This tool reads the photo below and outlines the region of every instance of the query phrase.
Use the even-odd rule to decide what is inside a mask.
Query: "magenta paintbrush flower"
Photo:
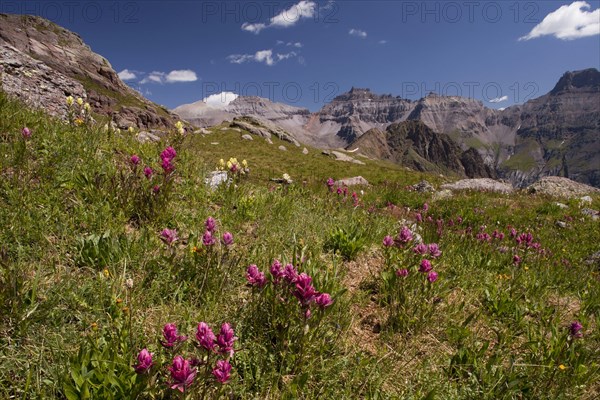
[[[218,360],[216,363],[216,367],[212,370],[212,374],[219,383],[224,384],[230,379],[232,367],[228,360]]]
[[[318,308],[324,309],[332,305],[333,301],[331,297],[328,293],[322,293],[315,297],[315,303],[320,307]]]
[[[144,174],[147,179],[151,179],[152,175],[153,175],[153,171],[151,167],[147,166],[144,169]]]
[[[176,325],[171,323],[169,323],[164,326],[163,331],[163,336],[165,340],[160,342],[164,347],[169,348],[173,347],[177,344],[186,340],[187,340],[187,336],[179,335]]]
[[[267,282],[266,277],[264,273],[260,271],[256,265],[250,265],[247,270],[246,277],[249,284],[255,287],[261,288],[265,286]]]
[[[27,127],[23,127],[22,132],[21,132],[24,139],[29,139],[31,136],[31,132],[29,128]]]
[[[196,332],[196,339],[199,345],[205,349],[211,351],[215,348],[215,343],[216,337],[211,329],[204,321],[198,324]]]
[[[427,280],[431,283],[435,282],[438,278],[438,273],[434,271],[431,271],[428,273]]]
[[[406,244],[407,243],[413,239],[413,237],[412,233],[408,227],[404,226],[401,230],[398,236],[397,241],[402,244]]]
[[[142,349],[138,355],[137,359],[137,363],[133,366],[136,373],[141,374],[145,373],[152,367],[153,363],[153,354],[146,349]]]
[[[160,191],[160,187],[159,185],[155,185],[153,188],[153,192],[154,194],[158,194]]]
[[[170,146],[166,148],[161,152],[160,157],[161,159],[165,160],[165,159],[170,161],[174,159],[175,158],[177,154],[175,150],[175,149]]]
[[[284,274],[281,262],[278,260],[274,260],[270,268],[270,272],[273,278],[273,282],[277,285],[284,276]]]
[[[174,229],[170,229],[166,228],[161,232],[160,236],[163,241],[169,245],[171,245],[178,240],[178,235],[176,230]]]
[[[290,283],[291,284],[295,283],[297,278],[298,278],[298,273],[295,267],[291,264],[287,264],[284,268],[283,272],[283,276],[286,282]]]
[[[399,277],[407,277],[409,273],[408,269],[400,269],[396,271],[396,275]]]
[[[307,306],[316,298],[317,292],[312,285],[312,278],[305,273],[301,273],[295,280],[295,289],[292,294],[298,299],[303,306]]]
[[[210,217],[208,217],[205,222],[205,224],[206,230],[212,233],[215,231],[216,227],[216,222],[214,218]]]
[[[330,191],[332,191],[335,184],[334,180],[332,179],[334,178],[328,178],[327,181],[327,185]]]
[[[233,235],[229,232],[225,232],[222,236],[222,241],[225,246],[229,246],[233,244],[234,242]]]
[[[131,165],[132,163],[135,167],[136,166],[139,164],[140,160],[139,156],[134,154],[130,158]]]
[[[522,260],[520,256],[518,255],[514,255],[513,258],[513,263],[514,265],[518,265],[520,264]]]
[[[426,273],[432,270],[433,267],[432,266],[430,261],[426,259],[423,259],[420,264],[419,271],[420,272]]]
[[[419,223],[421,223],[423,220],[422,214],[421,213],[417,213],[415,217],[416,217],[416,221]]]
[[[426,212],[429,210],[429,206],[428,203],[424,203],[423,206],[423,211]]]
[[[176,356],[173,360],[172,366],[168,368],[170,372],[171,376],[171,383],[170,388],[178,390],[183,393],[187,388],[191,386],[197,373],[196,368],[192,368],[190,362],[181,356]]]
[[[391,247],[394,243],[393,237],[389,235],[388,235],[384,237],[383,242],[383,246],[386,247]]]
[[[432,243],[428,245],[428,251],[431,256],[431,257],[436,258],[441,256],[442,252],[441,252],[437,243]]]
[[[207,230],[203,235],[202,237],[202,241],[203,245],[208,247],[213,245],[216,243],[216,239],[213,236],[211,232]]]
[[[570,325],[569,329],[570,333],[573,338],[581,338],[584,334],[580,331],[583,329],[583,325],[578,321],[573,321]]]
[[[426,244],[422,243],[420,243],[413,248],[414,253],[421,255],[423,255],[427,253],[428,251],[428,247]]]
[[[231,327],[229,323],[222,324],[220,332],[216,339],[216,343],[219,349],[218,352],[221,354],[226,355],[233,356],[234,352],[234,342],[238,339],[234,335],[234,331]]]
[[[168,174],[174,171],[174,167],[170,159],[165,159],[167,158],[163,159],[162,158],[161,166],[166,174]]]

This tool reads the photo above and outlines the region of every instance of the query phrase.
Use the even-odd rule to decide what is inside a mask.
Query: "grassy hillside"
[[[366,166],[336,162],[311,148],[308,155],[286,142],[242,141],[240,131],[215,129],[210,135],[169,135],[160,143],[139,144],[131,134],[113,132],[94,127],[72,127],[24,107],[0,95],[0,398],[141,398],[272,398],[540,399],[595,398],[600,394],[600,334],[598,327],[600,300],[598,265],[584,263],[600,243],[599,223],[582,216],[577,200],[568,201],[566,210],[556,205],[556,200],[521,194],[463,193],[439,202],[406,187],[425,178],[437,185],[443,178],[414,173],[390,164],[366,160]],[[204,184],[206,173],[231,156],[248,162],[250,174],[236,176],[230,185],[211,191]],[[326,179],[362,175],[374,185],[343,194],[327,189]],[[288,173],[295,182],[286,186],[268,180]],[[425,244],[439,244],[440,255],[433,246],[417,247],[418,236]],[[292,265],[282,274],[274,260]],[[214,341],[203,324],[197,332],[200,321],[214,330]],[[24,138],[22,127],[29,127],[32,136]],[[147,165],[154,171],[148,179],[143,172]],[[600,198],[594,198],[591,208],[600,208]]]

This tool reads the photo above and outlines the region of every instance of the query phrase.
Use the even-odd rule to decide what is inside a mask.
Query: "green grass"
[[[209,135],[167,136],[162,142],[140,144],[128,133],[117,134],[93,127],[74,128],[26,108],[0,94],[0,398],[93,398],[178,398],[167,385],[168,366],[176,353],[188,356],[204,354],[193,345],[196,324],[203,320],[217,331],[223,322],[231,322],[237,336],[231,381],[221,387],[202,366],[188,398],[252,398],[561,399],[594,399],[599,395],[600,334],[598,328],[600,297],[598,267],[584,262],[600,243],[598,223],[581,216],[576,199],[564,210],[553,204],[557,200],[519,193],[510,196],[485,193],[458,193],[450,199],[432,202],[430,196],[404,189],[424,178],[437,185],[444,180],[438,176],[415,173],[389,163],[366,160],[364,166],[335,161],[310,147],[308,156],[291,144],[274,139],[272,146],[259,138],[241,140],[242,131],[213,129]],[[323,312],[313,306],[311,319],[303,320],[304,310],[293,295],[270,282],[263,290],[246,286],[245,269],[253,263],[269,276],[269,267],[274,258],[293,263],[312,277],[316,290],[332,294],[335,303]],[[418,231],[425,243],[438,242],[443,255],[431,261],[440,278],[430,285],[417,270],[420,260],[409,245],[387,258],[381,244],[385,235],[396,235],[404,223],[411,225],[425,201],[431,205]],[[248,159],[251,174],[211,193],[204,185],[205,176],[223,158]],[[363,175],[372,185],[359,194],[360,206],[326,189],[325,179]],[[203,252],[204,220],[214,216],[219,234],[230,231],[236,242],[227,252],[222,246]],[[181,333],[191,336],[175,354],[159,345],[164,324],[176,323]],[[175,171],[167,183],[162,182],[159,154],[168,144],[176,148]],[[521,232],[530,232],[546,251],[542,253],[516,245],[508,236],[509,225]],[[141,348],[155,353],[152,375],[137,376],[132,367]],[[508,237],[485,244],[474,237],[483,225],[485,232],[501,231]],[[171,247],[158,237],[164,228],[177,229],[180,239]],[[583,338],[570,339],[567,328],[574,319],[583,323]],[[389,307],[409,292],[412,308],[403,312]],[[399,268],[411,269],[411,286],[393,278]],[[289,173],[295,182],[284,187],[269,180]],[[157,171],[150,182],[140,172],[146,164]],[[142,162],[135,171],[128,160],[135,153]],[[24,125],[33,131],[26,142],[19,133]],[[518,266],[512,263],[513,250],[523,258]],[[162,186],[158,195],[151,194],[153,184]],[[567,221],[568,228],[556,227],[556,220]],[[444,219],[441,236],[436,221]],[[591,208],[600,208],[597,195]]]

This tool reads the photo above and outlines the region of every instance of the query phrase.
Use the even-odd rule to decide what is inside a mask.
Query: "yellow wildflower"
[[[85,111],[89,113],[91,111],[91,107],[89,103],[86,102],[84,105],[84,107]]]
[[[104,269],[103,272],[103,273],[105,277],[109,277],[110,275],[110,273],[108,269]]]
[[[564,370],[568,368],[564,365],[562,364],[561,364],[557,367],[561,370]]]
[[[134,131],[133,125],[132,127],[131,125],[128,129],[129,134],[130,133],[133,133]]]
[[[226,165],[224,159],[220,159],[219,162],[219,167],[222,169],[224,169]]]
[[[248,164],[246,160],[244,159],[242,162],[243,167],[246,168],[248,167]]]
[[[72,96],[68,96],[67,98],[66,96],[66,102],[69,107],[73,105],[74,101],[74,100]]]
[[[75,122],[76,125],[82,125],[84,123],[83,119],[79,118],[76,118],[74,122]]]
[[[80,97],[78,97],[77,100],[77,104],[81,106],[84,104],[82,103],[84,103],[82,98]]]

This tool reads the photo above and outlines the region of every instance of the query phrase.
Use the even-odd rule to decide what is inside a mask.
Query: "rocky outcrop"
[[[369,182],[364,178],[361,176],[355,176],[357,177],[346,178],[338,180],[334,182],[334,186],[340,187],[347,186],[369,186]]]
[[[0,14],[0,48],[2,52],[2,89],[20,98],[30,105],[39,107],[55,115],[62,117],[66,114],[65,97],[69,95],[84,98],[91,104],[93,114],[110,117],[120,128],[136,127],[142,129],[171,128],[179,118],[167,110],[149,101],[121,81],[106,59],[92,51],[77,34],[69,31],[41,17],[24,15]],[[16,60],[19,65],[13,63],[6,60]]]
[[[0,47],[0,77],[2,89],[11,96],[18,98],[31,107],[45,110],[50,114],[56,116],[63,116],[67,114],[67,105],[65,101],[65,96],[69,95],[86,99],[87,95],[83,86],[80,82],[54,70],[41,61],[37,60],[9,45],[3,43]]]
[[[467,179],[448,184],[444,184],[440,186],[441,189],[453,191],[469,190],[472,191],[481,191],[508,194],[514,191],[512,185],[492,179],[486,178],[480,178],[478,179]]]
[[[527,190],[531,193],[539,194],[562,198],[576,198],[595,193],[600,194],[600,189],[562,177],[553,176],[549,176],[541,179],[528,187]]]
[[[287,132],[268,120],[264,119],[260,119],[250,116],[245,116],[243,117],[237,117],[231,122],[230,127],[234,128],[238,128],[248,132],[253,135],[259,136],[269,140],[273,135],[281,140],[289,142],[300,148],[300,143]]]

